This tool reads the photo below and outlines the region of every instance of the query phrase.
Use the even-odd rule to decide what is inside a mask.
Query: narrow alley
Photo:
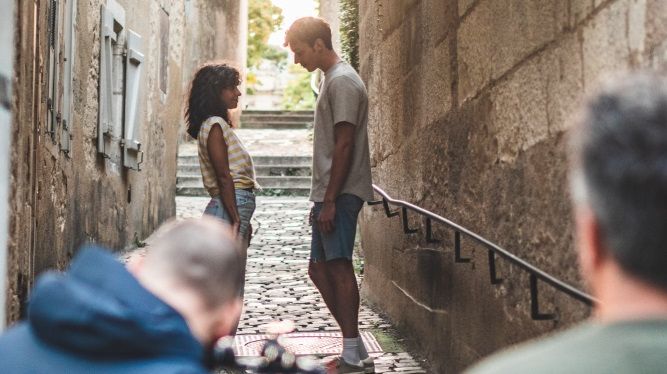
[[[310,233],[307,224],[307,215],[311,204],[303,198],[285,197],[259,197],[254,221],[255,235],[249,248],[244,305],[244,309],[237,337],[237,348],[241,356],[256,354],[261,345],[266,324],[271,321],[292,320],[296,326],[289,347],[298,354],[310,354],[322,357],[337,354],[340,350],[340,336],[338,328],[317,291],[307,275]],[[406,352],[401,339],[389,323],[362,302],[360,317],[360,330],[371,355],[375,357],[376,373],[427,373],[425,363]],[[200,216],[209,198],[178,196],[177,201],[177,215],[181,218]]]
[[[252,221],[254,236],[248,251],[244,307],[236,341],[236,351],[238,356],[257,356],[266,337],[266,324],[272,321],[292,320],[296,329],[288,339],[289,349],[296,353],[324,357],[338,354],[342,348],[339,329],[307,274],[310,249],[310,230],[307,219],[311,204],[306,197],[282,196],[257,196],[257,208]],[[359,325],[361,335],[371,355],[375,357],[376,373],[427,373],[427,365],[407,352],[403,344],[404,339],[398,335],[389,322],[377,314],[362,300]],[[282,130],[282,136],[276,136],[276,129],[247,129],[237,131],[256,160],[263,157],[284,158],[297,154],[309,154],[312,146],[308,130]],[[193,196],[176,196],[177,218],[200,217],[208,201],[209,197]],[[179,157],[183,158],[191,156],[196,148],[190,143],[180,147]],[[355,265],[361,283],[362,279],[363,260],[357,247]],[[187,170],[187,166],[181,166],[179,170]]]
[[[667,0],[0,0],[0,177],[0,373],[178,373],[182,364],[208,374],[213,362],[231,362],[220,374],[259,371],[260,354],[276,325],[291,326],[273,350],[272,371],[302,363],[294,357],[311,358],[339,374],[362,373],[665,373],[667,342],[667,90]],[[199,219],[205,212],[238,226],[238,236],[212,218]],[[244,288],[242,259],[250,232]]]

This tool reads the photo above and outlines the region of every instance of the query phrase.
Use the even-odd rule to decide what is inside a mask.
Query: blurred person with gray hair
[[[90,244],[82,248],[66,273],[48,272],[40,276],[31,294],[27,319],[9,330],[0,339],[0,366],[5,373],[203,373],[207,372],[208,353],[218,339],[229,334],[238,321],[241,309],[240,289],[243,271],[239,243],[230,226],[213,216],[204,218],[170,222],[164,225],[149,239],[150,246],[144,256],[132,256],[126,267],[104,249]]]
[[[469,373],[663,373],[667,371],[667,79],[654,73],[644,72],[622,75],[605,83],[586,103],[572,130],[570,140],[570,176],[579,264],[582,276],[597,300],[591,320],[550,338],[513,349],[484,361]]]

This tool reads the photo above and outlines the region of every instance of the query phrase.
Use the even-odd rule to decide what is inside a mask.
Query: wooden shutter
[[[47,37],[48,51],[48,75],[47,120],[47,131],[53,139],[56,130],[58,114],[57,111],[58,105],[57,101],[58,65],[58,48],[59,44],[58,35],[58,0],[49,0]]]
[[[141,149],[141,143],[139,139],[139,133],[140,127],[138,117],[140,115],[141,89],[141,81],[144,56],[142,52],[142,39],[140,35],[131,30],[128,30],[127,39],[127,51],[125,73],[124,117],[123,140],[123,165],[128,168],[136,170],[140,170],[140,165],[143,161],[143,153]]]
[[[74,34],[76,10],[74,4],[76,0],[67,0],[67,6],[65,11],[64,28],[63,32],[64,38],[63,83],[62,114],[62,118],[60,140],[60,149],[68,156],[71,149],[71,138],[72,114],[73,96],[72,77],[74,59],[75,33]]]
[[[114,22],[112,13],[102,4],[101,13],[100,61],[99,80],[99,105],[98,128],[98,152],[108,156],[109,151],[105,137],[107,137],[113,125],[112,101],[113,79],[112,69],[113,67],[113,56],[112,43],[118,39],[113,27]]]

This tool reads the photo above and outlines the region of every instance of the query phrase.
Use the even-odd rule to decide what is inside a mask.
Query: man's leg
[[[329,363],[343,372],[364,372],[365,370],[361,357],[360,341],[358,327],[359,303],[359,292],[352,264],[352,259],[358,214],[363,204],[362,200],[355,196],[343,194],[336,199],[335,231],[325,234],[320,232],[317,224],[313,225],[313,239],[309,272],[311,278],[321,292],[327,306],[339,325],[343,336],[343,351],[340,357]],[[318,216],[321,204],[316,203],[313,212],[314,221]]]
[[[337,318],[342,334],[344,338],[355,338],[359,336],[358,325],[358,319],[360,298],[356,279],[351,260],[339,258],[326,262],[326,269],[330,286],[334,297],[335,303],[330,309]]]
[[[336,297],[333,286],[328,274],[326,262],[320,262],[310,261],[308,272],[310,278],[313,282],[320,293],[327,307],[340,327],[341,323],[338,316],[337,309]]]

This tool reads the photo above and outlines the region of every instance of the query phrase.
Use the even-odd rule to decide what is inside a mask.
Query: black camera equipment
[[[243,360],[236,357],[233,349],[234,341],[234,337],[227,337],[219,340],[214,349],[213,357],[216,369],[225,368],[233,368],[237,369],[248,370],[254,373],[289,373],[312,374],[326,374],[324,368],[314,359],[307,357],[298,357],[284,348],[284,336],[277,335],[277,337],[267,340],[261,351],[261,355],[258,359]]]

